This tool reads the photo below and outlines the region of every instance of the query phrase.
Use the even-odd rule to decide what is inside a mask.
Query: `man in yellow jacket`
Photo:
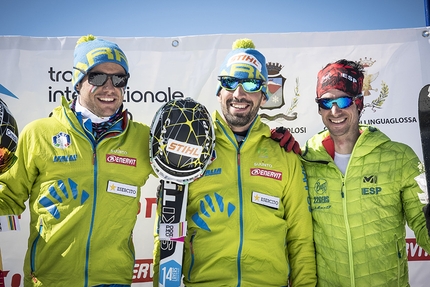
[[[191,183],[189,187],[187,214],[188,229],[185,244],[183,264],[183,282],[186,287],[241,286],[312,286],[316,286],[315,254],[306,175],[297,154],[283,151],[275,141],[270,139],[270,128],[259,119],[258,110],[267,100],[267,85],[268,77],[265,58],[254,46],[250,40],[239,40],[234,48],[227,56],[219,74],[219,84],[216,94],[221,105],[222,115],[217,112],[213,113],[216,140],[214,161],[209,165],[204,176]],[[157,234],[154,252],[154,287],[159,285],[159,243]]]
[[[140,188],[153,172],[149,160],[149,127],[128,118],[127,110],[123,109],[124,92],[129,77],[127,58],[117,44],[88,35],[80,38],[75,48],[73,82],[78,97],[68,103],[63,96],[61,105],[54,109],[50,117],[36,120],[26,125],[20,135],[16,152],[17,160],[10,170],[0,176],[0,215],[21,214],[26,207],[26,201],[30,212],[30,232],[24,266],[24,286],[86,287],[103,286],[127,287],[131,285],[133,273],[135,255],[132,234],[139,208]]]
[[[392,141],[376,127],[365,125],[359,125],[359,118],[364,106],[362,92],[364,75],[362,66],[355,62],[342,59],[325,66],[318,74],[316,93],[316,100],[322,120],[327,129],[313,136],[302,149],[303,162],[308,176],[317,260],[318,286],[349,286],[353,287],[370,286],[409,286],[408,263],[406,248],[406,224],[413,230],[418,243],[426,252],[430,253],[430,239],[425,216],[422,210],[425,205],[419,198],[424,195],[415,178],[423,173],[422,165],[413,150],[405,144]],[[274,138],[279,138],[282,131],[278,129],[274,134]],[[287,133],[281,142],[282,146],[291,135]],[[294,141],[290,139],[290,149]]]

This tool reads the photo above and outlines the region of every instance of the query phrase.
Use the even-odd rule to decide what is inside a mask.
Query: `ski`
[[[188,193],[188,184],[180,184],[169,181],[161,181],[160,198],[162,202],[159,231],[160,249],[159,278],[159,285],[166,287],[180,286],[182,275],[182,261],[184,245],[184,238],[187,230],[186,221],[186,208]]]
[[[153,169],[160,179],[159,200],[160,209],[158,227],[158,238],[160,243],[159,260],[159,287],[180,287],[182,280],[182,261],[184,249],[184,241],[187,230],[186,213],[189,184],[203,175],[207,166],[212,162],[215,142],[214,130],[210,115],[205,107],[191,98],[186,98],[171,101],[162,106],[157,112],[151,124],[150,151],[150,161]]]
[[[418,112],[419,124],[421,140],[423,155],[427,186],[427,192],[430,199],[430,138],[430,84],[425,86],[421,90],[419,94],[418,107]]]

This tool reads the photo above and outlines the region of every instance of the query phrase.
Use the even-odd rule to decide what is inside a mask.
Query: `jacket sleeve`
[[[288,229],[286,237],[287,245],[287,255],[289,259],[291,269],[290,276],[291,286],[316,286],[317,279],[316,276],[316,264],[311,211],[309,201],[309,197],[306,174],[304,168],[299,160],[297,154],[289,153],[291,156],[287,158],[287,165],[290,173],[289,184],[287,187],[286,195],[283,200],[286,207],[286,215]]]
[[[28,141],[32,136],[28,127],[25,127],[19,138],[16,152],[17,160],[10,170],[0,175],[0,215],[20,215],[25,209],[25,201],[27,201],[30,195],[31,188],[37,175],[37,171],[32,163],[31,157],[35,156],[34,151],[34,144]]]
[[[426,225],[425,217],[422,209],[425,204],[421,203],[419,199],[418,194],[423,192],[418,185],[414,178],[421,173],[418,166],[420,162],[414,151],[410,147],[406,146],[404,157],[404,162],[402,172],[403,183],[402,192],[402,201],[407,223],[410,228],[414,232],[418,245],[424,249],[428,253],[430,253],[430,239]]]

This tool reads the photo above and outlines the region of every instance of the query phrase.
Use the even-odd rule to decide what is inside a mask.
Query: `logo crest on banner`
[[[379,72],[374,73],[372,74],[368,72],[368,68],[372,66],[377,61],[370,58],[365,57],[364,59],[360,58],[359,62],[364,68],[364,76],[362,92],[364,97],[365,97],[364,101],[365,103],[363,112],[365,108],[371,108],[373,112],[376,112],[376,109],[381,109],[381,108],[388,96],[389,92],[389,88],[387,84],[383,81],[381,83],[381,87],[379,95],[377,98],[366,104],[367,100],[367,97],[371,96],[372,92],[378,92],[379,89],[373,88],[372,84],[376,79],[379,75]]]
[[[286,78],[282,76],[281,71],[284,66],[278,63],[269,62],[266,64],[269,78],[267,85],[267,91],[269,99],[261,108],[270,110],[282,108],[285,104],[284,96],[283,91]],[[297,77],[296,82],[295,94],[291,103],[290,107],[284,112],[279,113],[272,116],[265,113],[260,114],[261,118],[265,119],[269,121],[273,121],[278,119],[282,119],[290,121],[297,119],[297,114],[294,110],[297,106],[298,102],[298,98],[300,95],[298,91],[298,79]]]

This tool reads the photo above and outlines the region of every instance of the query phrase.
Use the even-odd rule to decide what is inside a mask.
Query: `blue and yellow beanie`
[[[117,63],[123,67],[126,73],[128,73],[128,62],[124,53],[117,44],[106,40],[98,39],[92,35],[88,35],[80,38],[77,42],[74,52],[74,67],[87,72],[97,65],[107,62]],[[75,68],[73,71],[72,84],[76,92],[76,86],[82,79],[85,75]]]
[[[262,89],[262,91],[268,100],[267,91],[268,73],[266,65],[266,60],[263,54],[256,50],[253,41],[245,38],[243,39],[239,39],[234,42],[232,46],[232,50],[226,57],[221,67],[219,76],[228,76],[243,79],[251,78],[252,79],[260,79],[266,82]],[[221,86],[218,86],[216,94],[221,90]]]

